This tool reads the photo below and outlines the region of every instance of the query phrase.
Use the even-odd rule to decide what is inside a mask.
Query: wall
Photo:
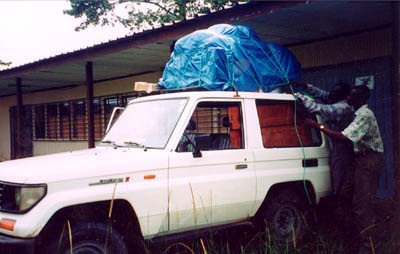
[[[97,83],[94,86],[94,96],[101,96],[121,93],[132,92],[134,87],[134,82],[139,81],[144,81],[156,83],[163,73],[160,72],[116,80]],[[80,87],[69,88],[36,93],[24,94],[23,97],[23,103],[27,105],[52,102],[57,102],[78,99],[86,97],[86,86],[78,86]],[[14,96],[0,98],[0,161],[10,159],[10,133],[9,108],[16,105],[16,99]],[[87,148],[87,142],[47,141],[33,141],[33,152],[34,156],[60,152],[83,149]]]
[[[33,152],[34,156],[44,155],[49,154],[64,152],[70,151],[79,150],[87,148],[88,144],[87,142],[83,141],[34,141],[33,144]]]
[[[384,29],[360,33],[352,35],[340,37],[329,40],[318,41],[304,45],[293,46],[289,48],[296,56],[302,65],[303,69],[343,63],[353,62],[385,56],[391,55],[391,41],[392,43],[391,34],[391,28]]]
[[[388,197],[392,195],[394,191],[393,148],[392,92],[391,79],[391,66],[390,57],[382,57],[380,58],[370,59],[362,61],[358,61],[357,64],[351,63],[346,64],[334,65],[308,69],[303,71],[303,80],[310,83],[327,90],[331,89],[337,82],[345,82],[354,85],[357,77],[370,76],[374,76],[374,88],[372,89],[368,104],[375,114],[384,143],[385,159],[385,172],[381,175],[379,192],[379,196]]]
[[[340,37],[333,40],[318,41],[304,45],[294,46],[290,48],[302,64],[303,72],[302,78],[305,82],[313,84],[328,90],[335,84],[341,81],[354,85],[356,77],[374,75],[374,88],[370,96],[369,105],[376,115],[385,146],[385,171],[380,178],[380,186],[377,194],[382,197],[390,197],[394,191],[394,172],[392,163],[393,159],[392,108],[392,100],[391,65],[390,60],[392,45],[391,28],[366,32],[344,37]]]
[[[10,128],[9,111],[9,107],[16,104],[16,97],[7,97],[5,98],[1,98],[0,101],[0,161],[7,160],[10,158],[11,151],[10,144]]]

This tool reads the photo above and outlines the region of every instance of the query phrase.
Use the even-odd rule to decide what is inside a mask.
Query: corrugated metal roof
[[[328,1],[310,2],[281,2],[256,2],[238,6],[182,22],[148,30],[128,36],[75,51],[40,60],[32,63],[0,71],[0,96],[15,94],[15,77],[21,77],[23,86],[23,92],[31,92],[46,89],[77,85],[81,85],[85,80],[85,65],[88,60],[93,62],[95,81],[104,80],[136,74],[162,70],[169,58],[170,52],[170,46],[174,40],[195,30],[205,28],[213,24],[222,23],[241,24],[254,28],[261,38],[266,41],[273,41],[285,45],[298,43],[381,26],[391,24],[391,7],[390,2],[334,2]]]

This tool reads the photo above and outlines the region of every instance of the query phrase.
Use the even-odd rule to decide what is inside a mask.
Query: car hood
[[[99,147],[98,148],[69,152],[35,157],[2,162],[0,164],[0,181],[16,183],[47,183],[51,182],[85,178],[97,176],[105,176],[124,173],[141,171],[151,169],[161,169],[167,167],[167,154],[162,150],[135,148],[125,148]]]

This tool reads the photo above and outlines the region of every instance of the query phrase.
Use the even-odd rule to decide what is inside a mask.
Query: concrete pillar
[[[86,98],[87,104],[87,109],[88,129],[88,148],[94,148],[95,146],[94,125],[94,116],[93,89],[93,63],[91,62],[87,62],[86,65],[86,75],[87,95],[87,100]]]

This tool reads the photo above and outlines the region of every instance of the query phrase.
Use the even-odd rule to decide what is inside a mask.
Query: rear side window
[[[262,136],[263,144],[265,148],[291,147],[312,146],[321,146],[321,135],[319,131],[304,125],[303,121],[306,117],[316,119],[314,117],[303,110],[298,106],[296,112],[297,119],[296,124],[298,133],[300,137],[300,141],[297,135],[294,121],[295,111],[295,105],[293,101],[256,100],[256,104]]]

